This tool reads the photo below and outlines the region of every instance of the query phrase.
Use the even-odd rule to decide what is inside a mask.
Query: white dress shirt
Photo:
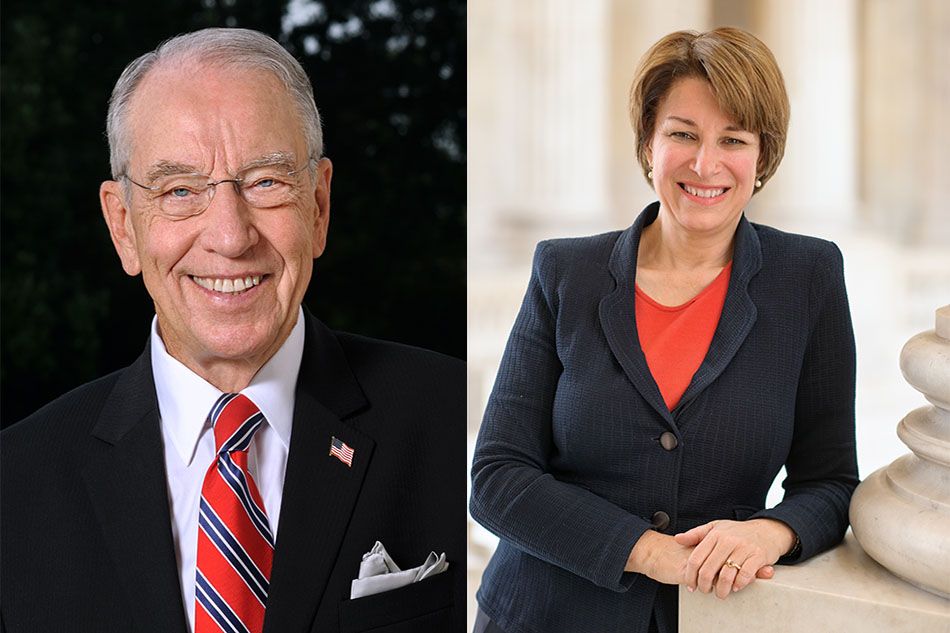
[[[199,505],[204,477],[215,456],[214,436],[206,417],[222,392],[169,355],[158,333],[157,317],[153,319],[151,335],[151,361],[160,414],[173,536],[180,575],[182,596],[190,631],[194,631],[195,613],[195,580]],[[261,368],[242,392],[257,405],[266,418],[266,423],[257,431],[249,449],[249,470],[262,496],[272,532],[276,540],[284,479],[291,435],[295,388],[303,353],[305,333],[303,311],[299,309],[295,326],[281,348]]]

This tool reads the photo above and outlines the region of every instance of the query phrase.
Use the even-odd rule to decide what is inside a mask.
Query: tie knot
[[[253,436],[264,421],[264,417],[257,406],[248,398],[244,395],[239,393],[228,393],[222,395],[212,408],[209,417],[214,432],[216,453],[221,454],[239,451],[247,451]]]

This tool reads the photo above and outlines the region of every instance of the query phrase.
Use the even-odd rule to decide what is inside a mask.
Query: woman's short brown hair
[[[629,111],[636,138],[637,156],[645,176],[650,169],[646,150],[653,136],[659,105],[677,79],[696,77],[707,80],[720,106],[741,127],[759,135],[760,145],[757,177],[764,184],[776,171],[784,153],[789,117],[789,102],[781,72],[771,51],[758,39],[749,33],[738,28],[725,27],[702,33],[695,31],[678,31],[665,36],[651,47],[641,60],[630,90]]]

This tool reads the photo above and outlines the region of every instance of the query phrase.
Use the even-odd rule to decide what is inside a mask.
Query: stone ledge
[[[842,545],[798,566],[777,566],[775,577],[769,581],[759,581],[722,602],[710,594],[679,592],[679,633],[705,633],[716,630],[769,631],[773,633],[813,633],[823,631],[873,633],[950,633],[950,601],[924,591],[897,578],[865,553],[849,531]]]

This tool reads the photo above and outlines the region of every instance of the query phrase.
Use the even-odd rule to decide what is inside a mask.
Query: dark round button
[[[658,511],[653,514],[652,519],[652,525],[655,529],[660,531],[665,530],[669,526],[670,522],[670,518],[668,514],[662,511]]]
[[[671,432],[667,431],[662,434],[659,439],[661,445],[665,450],[670,451],[674,450],[678,445],[678,441],[675,435]]]

